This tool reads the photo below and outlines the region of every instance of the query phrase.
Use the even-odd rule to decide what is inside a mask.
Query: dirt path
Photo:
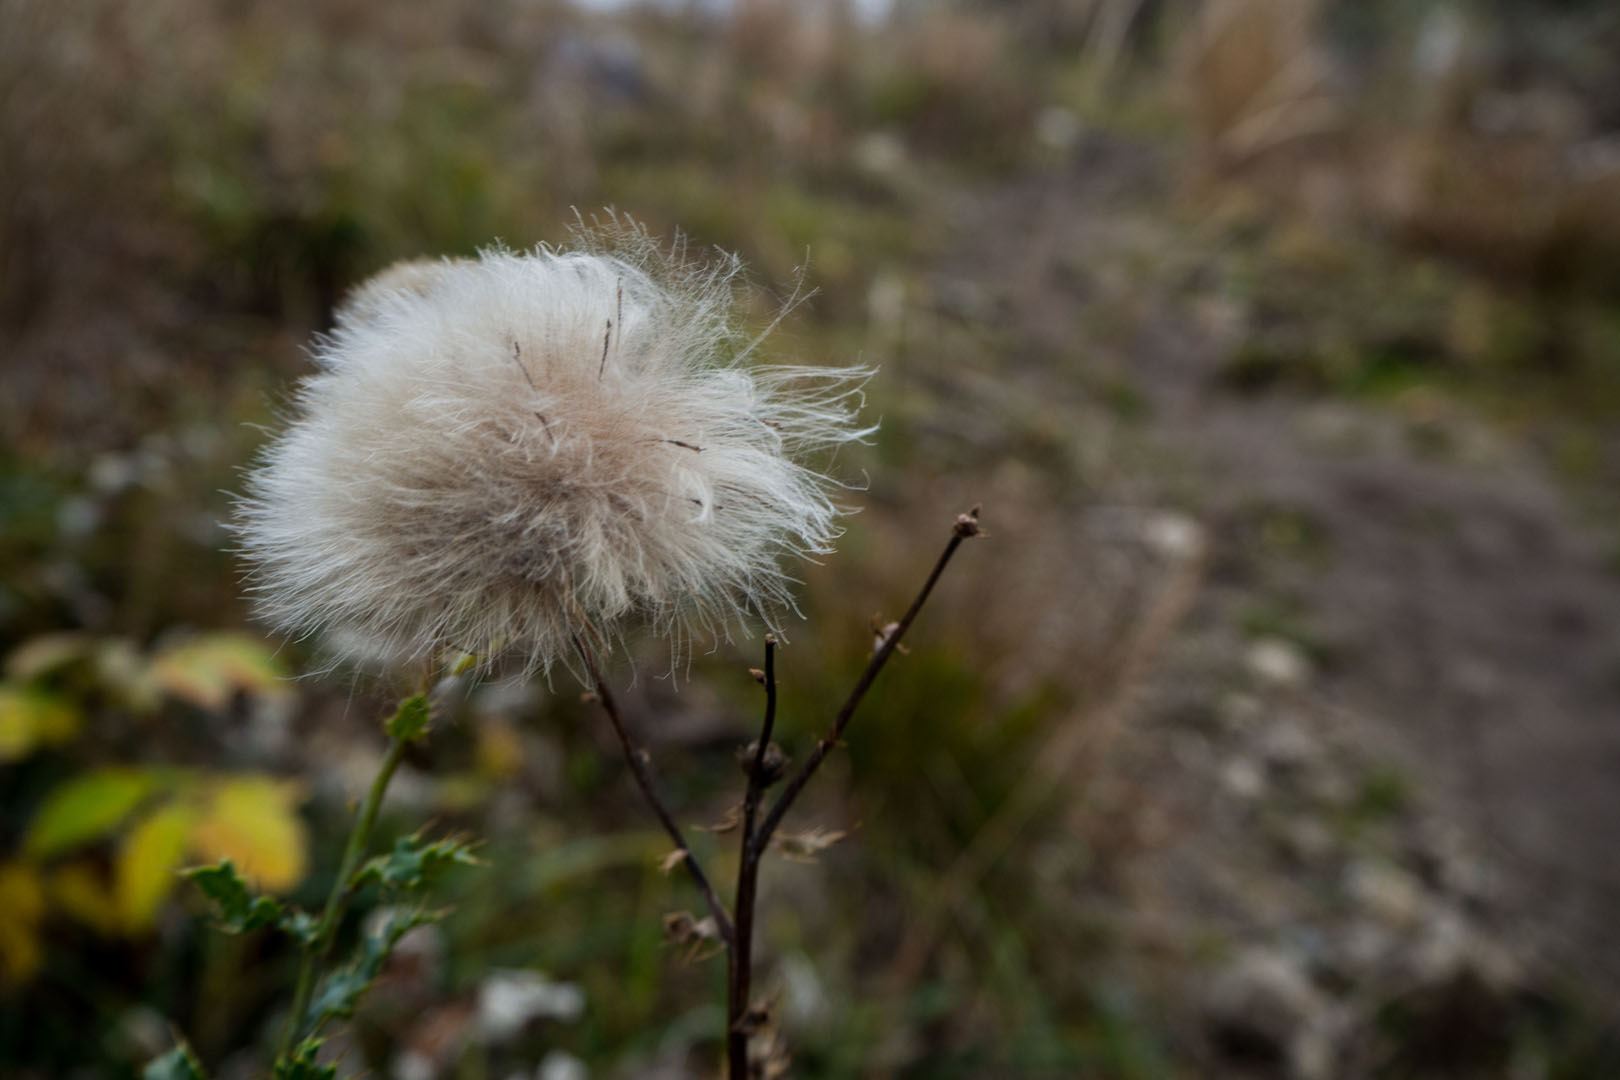
[[[1128,387],[1143,403],[1136,439],[1156,453],[1116,463],[1109,495],[1182,504],[1207,526],[1212,543],[1211,579],[1162,681],[1196,671],[1214,681],[1196,689],[1157,687],[1155,701],[1226,700],[1231,677],[1255,679],[1257,639],[1303,669],[1281,673],[1288,693],[1262,698],[1267,720],[1283,715],[1318,745],[1350,745],[1356,761],[1388,762],[1446,830],[1464,835],[1494,877],[1480,917],[1513,944],[1620,997],[1620,863],[1612,855],[1620,825],[1620,580],[1605,564],[1602,543],[1531,451],[1449,402],[1432,403],[1422,411],[1286,392],[1244,393],[1222,388],[1218,374],[1245,332],[1244,313],[1227,305],[1213,260],[1205,264],[1148,208],[1163,171],[1148,157],[1127,152],[1117,161],[1002,193],[970,224],[942,274],[982,290],[1001,307],[1026,359],[1014,377],[1049,378],[1060,402],[1078,381]],[[1216,801],[1245,786],[1218,775],[1258,742],[1221,736],[1207,761],[1165,767],[1202,772]],[[1241,842],[1249,815],[1195,814],[1183,849],[1197,848],[1226,828],[1225,842]],[[1172,739],[1171,724],[1145,714],[1138,728],[1144,740]],[[1250,870],[1288,878],[1297,871],[1281,856]],[[1177,463],[1172,476],[1155,475],[1151,465],[1164,451]]]

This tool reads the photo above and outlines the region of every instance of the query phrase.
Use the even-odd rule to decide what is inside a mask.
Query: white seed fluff
[[[459,649],[489,661],[505,654],[535,672],[569,659],[574,638],[610,642],[633,620],[680,642],[752,613],[771,625],[792,602],[781,558],[826,553],[839,532],[830,479],[798,462],[805,455],[863,437],[854,419],[866,370],[755,366],[735,319],[736,258],[697,268],[660,252],[642,230],[621,230],[574,251],[486,252],[478,259],[402,263],[357,289],[315,351],[320,370],[300,384],[293,419],[250,472],[235,524],[259,615],[285,634],[318,637],[333,658],[397,666]]]

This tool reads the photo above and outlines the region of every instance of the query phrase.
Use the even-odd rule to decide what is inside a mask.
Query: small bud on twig
[[[759,752],[759,741],[755,739],[737,750],[737,759],[745,774],[753,774],[758,761],[758,770],[755,779],[761,787],[768,787],[781,779],[785,772],[790,759],[778,744],[773,741],[767,744],[762,757]]]
[[[958,514],[953,531],[956,536],[964,538],[978,537],[984,534],[979,522],[980,505],[976,504],[966,513]]]
[[[871,625],[874,636],[873,653],[875,654],[883,649],[889,640],[900,628],[900,623],[896,622],[883,623],[881,614],[874,614],[871,621]],[[895,650],[904,655],[910,655],[910,649],[900,643]]]
[[[766,674],[762,669],[754,668],[750,668],[749,673],[756,683],[761,685],[765,685],[766,679]]]

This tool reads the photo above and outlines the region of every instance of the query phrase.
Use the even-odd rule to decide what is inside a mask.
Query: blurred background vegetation
[[[317,904],[399,688],[308,670],[304,646],[267,640],[248,623],[222,522],[236,483],[346,289],[396,259],[561,240],[576,216],[609,207],[749,260],[762,325],[790,295],[801,266],[817,292],[771,338],[775,356],[801,363],[871,362],[876,444],[837,467],[870,480],[839,556],[805,572],[805,622],[781,657],[786,741],[802,752],[865,658],[873,612],[897,615],[959,510],[982,500],[991,538],[968,549],[795,820],[851,833],[811,865],[778,859],[763,881],[763,976],[802,1077],[1620,1076],[1620,488],[1620,9],[1608,0],[744,0],[680,3],[0,0],[0,655],[0,1073],[20,1078],[130,1076],[181,1029],[218,1077],[251,1077],[284,1008],[296,958],[279,941],[217,934],[175,870],[229,855],[264,889]],[[487,866],[459,871],[440,892],[451,918],[413,933],[335,1052],[354,1075],[429,1078],[703,1077],[717,1070],[722,962],[664,942],[662,915],[697,906],[628,783],[601,722],[563,681],[486,687],[444,718],[394,786],[384,827],[470,832]],[[676,672],[655,641],[617,674],[685,822],[718,822],[740,787],[731,753],[757,723],[756,642],[736,641]],[[724,880],[732,842],[702,840]]]

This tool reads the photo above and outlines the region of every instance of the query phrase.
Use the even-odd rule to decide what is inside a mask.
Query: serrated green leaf
[[[360,999],[376,979],[396,944],[410,929],[440,919],[443,913],[418,909],[410,912],[391,911],[376,932],[363,939],[349,965],[327,977],[310,1008],[311,1028],[318,1029],[327,1019],[351,1017]]]
[[[422,889],[445,870],[456,865],[480,865],[480,861],[472,855],[467,843],[451,838],[423,844],[420,836],[399,837],[389,855],[373,857],[357,872],[351,883],[351,888],[357,889],[374,881],[390,891]]]
[[[294,1049],[292,1056],[275,1062],[272,1074],[273,1080],[336,1080],[337,1070],[336,1065],[321,1065],[317,1063],[317,1054],[322,1044],[322,1039],[307,1039]]]
[[[277,922],[283,914],[282,904],[272,898],[253,894],[239,875],[231,860],[227,859],[215,866],[190,869],[184,873],[214,904],[221,929],[231,933],[245,933]]]
[[[91,772],[62,784],[51,792],[32,821],[25,843],[27,853],[36,858],[48,858],[98,838],[121,824],[160,783],[160,777],[155,773],[126,768],[109,768]]]
[[[277,927],[300,944],[307,946],[315,941],[319,924],[317,919],[309,913],[296,908],[288,908],[277,921]]]
[[[392,717],[385,724],[386,733],[394,738],[406,741],[411,741],[421,737],[425,732],[431,718],[431,708],[426,695],[418,694],[403,700]]]
[[[207,1080],[206,1074],[187,1043],[182,1039],[173,1049],[148,1063],[142,1073],[142,1080]]]

